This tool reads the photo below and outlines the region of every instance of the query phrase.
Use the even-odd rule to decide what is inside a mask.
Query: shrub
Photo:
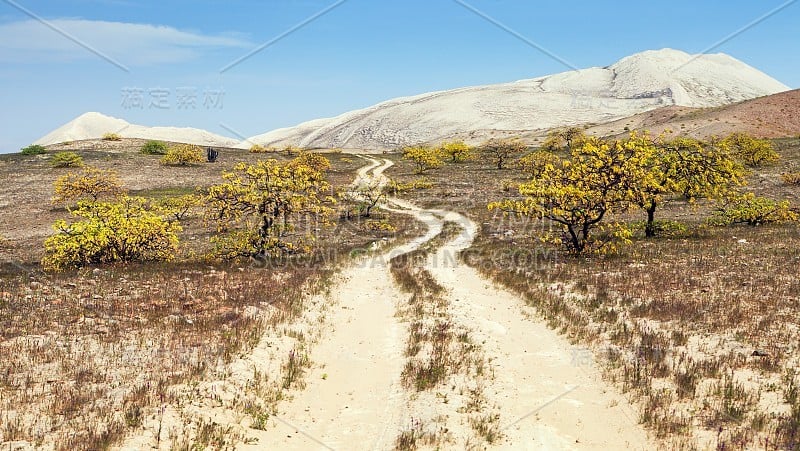
[[[504,168],[507,161],[515,155],[523,153],[528,148],[524,143],[517,139],[492,139],[481,145],[481,151],[490,157],[498,170]]]
[[[385,220],[369,220],[364,222],[363,226],[365,230],[373,233],[386,234],[392,233],[396,231],[396,228],[392,224]]]
[[[152,140],[147,142],[141,147],[140,151],[142,154],[151,155],[164,155],[168,152],[168,147],[166,143],[159,141]]]
[[[181,229],[177,223],[166,221],[161,215],[151,210],[145,199],[126,196],[116,202],[79,202],[77,209],[71,212],[72,216],[81,219],[71,223],[59,219],[52,227],[57,233],[44,241],[45,253],[42,263],[44,270],[59,271],[94,264],[121,262],[167,261],[173,258],[178,246],[177,234]]]
[[[190,165],[194,163],[202,163],[206,157],[203,151],[199,146],[187,144],[182,144],[170,147],[165,155],[160,161],[161,165],[174,166],[183,166]]]
[[[252,153],[265,153],[274,152],[277,150],[273,147],[266,147],[262,145],[258,144],[254,144],[250,147],[249,151]]]
[[[192,194],[188,194],[186,195],[166,198],[159,202],[159,206],[167,216],[177,221],[182,221],[187,217],[198,207],[202,204],[202,200],[198,195]]]
[[[288,155],[298,154],[302,152],[303,150],[302,148],[295,146],[291,145],[287,145],[282,151]]]
[[[785,173],[781,175],[781,177],[784,183],[788,185],[800,185],[800,172],[796,172],[792,173]]]
[[[404,183],[399,183],[395,181],[390,182],[387,188],[387,192],[394,195],[400,193],[409,191],[430,189],[434,184],[424,179],[417,179],[410,182]]]
[[[121,141],[122,137],[118,134],[109,132],[104,134],[103,133],[102,140],[109,141]]]
[[[736,224],[745,224],[756,226],[773,223],[789,222],[798,220],[798,214],[791,210],[789,201],[776,201],[768,198],[758,197],[751,193],[747,193],[730,200],[715,212],[709,222],[714,225],[722,226]]]
[[[83,166],[83,160],[81,156],[73,152],[67,152],[59,152],[53,155],[53,157],[51,161],[51,165],[56,168],[70,168],[79,167]]]
[[[70,173],[57,179],[54,185],[55,195],[52,201],[56,204],[81,200],[89,200],[96,201],[102,196],[115,197],[124,194],[125,190],[116,172],[112,170],[104,170],[92,167],[87,167],[80,173]]]
[[[47,153],[45,147],[37,144],[33,144],[21,149],[21,155],[38,155]]]

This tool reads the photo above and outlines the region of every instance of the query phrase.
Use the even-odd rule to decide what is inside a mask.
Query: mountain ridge
[[[789,90],[787,86],[752,67],[726,54],[694,55],[671,49],[645,51],[625,57],[608,66],[583,69],[505,83],[457,88],[389,99],[371,106],[343,113],[337,116],[306,121],[292,127],[280,128],[242,140],[234,139],[198,129],[167,127],[144,127],[98,113],[85,113],[35,142],[44,145],[83,139],[96,139],[108,132],[115,132],[124,137],[186,142],[201,145],[248,148],[254,144],[269,146],[293,145],[310,148],[339,148],[379,151],[417,144],[430,144],[457,136],[474,145],[492,137],[516,134],[539,134],[556,127],[605,124],[668,106],[699,108],[727,105]]]
[[[584,69],[506,83],[460,88],[391,99],[369,107],[344,113],[333,118],[317,119],[248,138],[240,143],[240,147],[257,144],[278,146],[292,144],[313,148],[334,147],[376,149],[386,149],[420,143],[429,143],[471,130],[512,131],[546,130],[554,127],[609,122],[665,106],[678,105],[693,107],[720,106],[788,90],[786,86],[754,68],[726,54],[692,55],[672,48],[638,53],[624,58],[609,66]],[[488,138],[487,133],[478,133],[472,143]]]

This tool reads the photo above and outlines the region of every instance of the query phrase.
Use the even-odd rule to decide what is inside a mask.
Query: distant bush
[[[21,149],[21,155],[35,155],[46,154],[46,149],[42,146],[37,144],[33,144]]]
[[[116,202],[79,202],[77,209],[72,211],[72,216],[81,219],[70,224],[63,220],[56,221],[53,227],[57,233],[44,241],[45,255],[42,261],[43,268],[52,271],[61,271],[71,268],[77,268],[92,264],[123,262],[167,261],[172,259],[177,250],[178,242],[177,234],[182,228],[175,222],[169,222],[149,207],[146,200],[140,198],[124,197]]]
[[[287,145],[282,151],[288,155],[292,156],[290,155],[298,154],[303,152],[303,149],[299,147],[291,145]]]
[[[272,152],[276,151],[276,149],[272,147],[266,147],[262,145],[258,144],[255,144],[250,147],[249,151],[252,153],[265,153]]]
[[[73,152],[67,152],[59,152],[55,154],[51,160],[51,165],[56,168],[83,167],[83,160],[81,156]]]
[[[140,152],[147,155],[164,155],[168,152],[168,147],[166,143],[159,141],[154,141],[152,140],[147,142],[141,147]]]
[[[781,175],[781,177],[784,183],[788,185],[800,185],[800,172],[796,172],[792,173],[785,173]]]
[[[110,133],[105,133],[102,137],[103,140],[108,141],[121,141],[122,137],[116,133],[112,133],[108,132]]]
[[[205,154],[199,146],[186,144],[171,146],[160,162],[162,165],[173,166],[184,166],[196,163],[202,163],[206,158]]]
[[[387,190],[390,194],[396,194],[409,191],[429,189],[433,187],[432,183],[424,179],[417,179],[410,182],[404,183],[400,183],[393,181],[388,185]]]
[[[396,231],[396,228],[392,224],[385,220],[369,220],[365,221],[363,225],[364,229],[370,232],[384,234],[392,233]]]

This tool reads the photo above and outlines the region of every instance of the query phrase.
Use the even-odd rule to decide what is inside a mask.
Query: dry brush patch
[[[248,438],[241,428],[225,428],[187,407],[197,400],[216,402],[214,395],[200,389],[207,381],[229,378],[231,365],[258,344],[267,329],[282,335],[305,310],[305,299],[324,287],[337,266],[375,244],[407,235],[411,222],[404,216],[379,212],[376,218],[393,223],[398,233],[374,232],[357,220],[320,232],[318,251],[310,256],[264,261],[242,261],[232,264],[209,264],[194,257],[206,247],[209,235],[197,213],[185,214],[181,239],[186,245],[176,263],[112,265],[56,274],[40,273],[36,263],[41,257],[41,244],[51,222],[67,212],[49,205],[53,181],[63,173],[50,170],[45,160],[12,154],[0,159],[0,169],[15,189],[0,194],[0,224],[9,230],[0,246],[3,263],[0,273],[0,443],[19,441],[59,449],[103,449],[131,435],[145,432],[179,449],[195,446],[227,447]],[[104,169],[115,167],[133,194],[165,202],[193,192],[196,186],[207,186],[218,181],[221,168],[258,159],[245,151],[225,151],[218,164],[206,164],[181,172],[158,166],[158,158],[139,154],[137,142],[103,143],[103,150],[75,149],[93,166]],[[279,356],[281,369],[272,374],[254,372],[249,393],[235,401],[235,409],[252,419],[253,428],[267,419],[271,407],[284,393],[272,388],[276,383],[288,390],[300,385],[305,364],[301,346],[294,353]],[[345,155],[332,154],[331,184],[348,185],[361,163]],[[183,427],[167,430],[168,419]],[[303,230],[316,231],[311,223],[302,225]],[[293,338],[303,342],[298,332]]]
[[[406,427],[399,432],[395,442],[396,449],[405,450],[426,446],[457,445],[471,447],[495,443],[501,439],[498,408],[487,399],[484,388],[492,376],[490,364],[479,345],[472,340],[470,326],[457,321],[449,311],[450,302],[444,289],[425,268],[428,257],[446,242],[458,235],[461,229],[456,223],[445,222],[441,233],[417,250],[394,258],[390,261],[390,269],[397,284],[410,295],[408,301],[399,306],[397,314],[409,325],[405,351],[406,363],[402,373],[402,382],[408,393],[408,402],[411,417]]]

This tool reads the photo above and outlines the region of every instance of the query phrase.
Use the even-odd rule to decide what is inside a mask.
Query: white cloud
[[[31,19],[22,21],[0,24],[0,61],[11,62],[41,62],[56,61],[60,62],[102,57],[116,61],[124,66],[158,64],[186,61],[200,57],[208,50],[230,48],[249,48],[252,44],[236,36],[203,35],[166,26],[78,19],[56,19],[43,22]]]

